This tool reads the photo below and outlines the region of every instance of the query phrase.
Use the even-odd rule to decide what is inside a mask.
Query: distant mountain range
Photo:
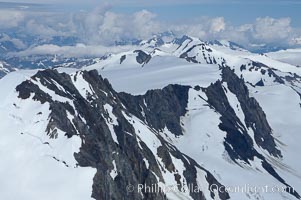
[[[97,56],[93,55],[87,56],[88,55],[72,57],[62,54],[60,55],[51,53],[51,51],[47,54],[41,52],[41,54],[37,53],[30,55],[23,55],[18,53],[27,51],[36,47],[47,45],[53,45],[59,47],[75,47],[80,41],[77,37],[57,36],[46,39],[41,39],[37,37],[24,35],[18,36],[18,34],[8,35],[10,34],[2,34],[0,37],[0,60],[10,65],[15,67],[13,68],[26,69],[51,68],[55,66],[63,66],[82,67],[82,66],[94,63],[98,58],[106,57],[109,53]],[[189,36],[177,37],[171,32],[167,32],[153,36],[150,40],[137,40],[139,39],[116,41],[115,43],[116,47],[128,46],[132,46],[132,49],[141,48],[145,46],[153,48],[164,46],[164,44],[168,44],[172,41],[174,44],[181,45],[186,39],[190,38]],[[212,47],[221,47],[228,48],[234,51],[249,52],[270,55],[275,59],[278,59],[275,53],[271,52],[284,51],[286,48],[276,47],[261,46],[261,48],[256,50],[250,51],[240,45],[230,41],[220,40],[221,41],[215,40],[213,41],[203,42]],[[295,62],[289,62],[292,64],[297,65],[301,65],[301,63],[295,57],[299,55],[297,50],[287,50],[287,52],[294,52],[294,57]],[[283,61],[290,59],[288,58]]]

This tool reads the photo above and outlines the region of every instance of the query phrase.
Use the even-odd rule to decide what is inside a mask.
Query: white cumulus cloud
[[[78,44],[74,46],[59,46],[51,44],[44,44],[46,45],[35,46],[37,47],[32,47],[23,51],[9,54],[11,56],[20,56],[41,55],[58,55],[66,57],[88,57],[92,56],[94,57],[98,57],[111,53],[118,53],[131,50],[135,48],[134,47],[125,45],[126,46],[110,46],[96,45],[92,45]]]
[[[0,13],[0,30],[4,32],[9,29],[14,29],[16,33],[34,35],[41,39],[56,36],[70,36],[78,38],[81,43],[85,44],[85,47],[77,46],[73,48],[69,47],[60,48],[57,46],[40,46],[29,50],[26,52],[37,53],[39,51],[46,54],[48,52],[65,53],[69,50],[74,54],[80,54],[88,55],[84,51],[88,52],[93,55],[100,55],[101,51],[95,51],[96,47],[101,47],[108,50],[106,47],[113,45],[117,41],[132,39],[148,39],[155,34],[167,31],[171,31],[178,36],[187,35],[197,37],[203,40],[211,40],[220,39],[229,40],[240,44],[248,48],[253,48],[267,44],[276,45],[280,45],[286,47],[293,47],[297,45],[301,45],[301,29],[292,26],[290,18],[279,18],[265,17],[254,19],[253,23],[234,25],[227,21],[222,16],[218,17],[207,17],[203,16],[181,22],[165,22],[160,19],[157,14],[145,9],[137,12],[125,14],[112,11],[110,4],[103,4],[89,12],[85,11],[75,12],[45,12],[24,10],[2,9]],[[21,41],[16,41],[22,46]],[[75,48],[79,53],[74,52]]]
[[[14,10],[10,10],[0,9],[0,29],[11,28],[18,27],[20,23],[24,21],[25,17],[24,13],[19,11]]]

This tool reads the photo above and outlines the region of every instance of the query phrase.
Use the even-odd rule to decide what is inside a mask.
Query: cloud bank
[[[178,36],[187,35],[197,37],[203,40],[229,40],[242,45],[250,49],[264,45],[271,45],[285,47],[295,47],[301,45],[301,33],[300,28],[291,26],[291,18],[281,18],[263,17],[255,19],[252,23],[235,26],[230,22],[226,21],[222,16],[212,18],[203,16],[198,18],[192,19],[188,22],[175,23],[159,20],[157,14],[147,10],[143,10],[129,14],[124,14],[113,12],[110,5],[106,4],[95,8],[90,12],[83,11],[74,13],[70,12],[48,12],[32,11],[29,9],[0,9],[0,32],[12,32],[16,34],[25,34],[37,37],[41,39],[47,39],[57,36],[61,36],[66,37],[70,36],[78,38],[78,42],[83,44],[87,51],[87,45],[92,47],[88,50],[92,55],[101,53],[95,51],[95,47],[108,47],[113,45],[117,41],[136,39],[148,39],[155,34],[170,31]],[[28,52],[35,53],[40,52],[47,53],[46,51],[65,52],[71,51],[71,47],[45,46],[33,47],[29,48]],[[81,53],[84,47],[80,45],[76,47]]]
[[[30,48],[29,48],[23,51],[13,53],[9,53],[9,56],[19,56],[42,55],[56,55],[66,57],[99,57],[112,53],[119,53],[131,50],[133,49],[133,45],[114,46],[92,45],[78,44],[74,46],[61,46],[50,44],[46,44],[38,46]]]

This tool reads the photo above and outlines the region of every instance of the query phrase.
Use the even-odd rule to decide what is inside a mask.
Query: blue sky
[[[251,1],[239,0],[153,0],[107,0],[103,1],[95,0],[16,0],[12,1],[6,1],[12,4],[0,3],[0,32],[14,31],[17,33],[25,33],[47,38],[58,35],[63,36],[75,36],[80,38],[82,43],[91,44],[103,44],[108,45],[112,44],[117,40],[129,39],[133,38],[138,39],[148,39],[154,34],[166,31],[172,31],[178,35],[187,34],[205,40],[223,39],[233,41],[249,48],[266,45],[278,46],[291,48],[301,46],[301,1],[297,0],[255,0]],[[13,4],[16,3],[24,2],[21,4]],[[30,3],[34,5],[25,4],[23,3]]]
[[[131,13],[136,12],[142,9],[147,9],[157,14],[159,19],[166,20],[188,20],[193,17],[204,16],[214,17],[221,16],[235,24],[249,23],[258,17],[264,17],[268,16],[273,18],[290,17],[293,25],[301,26],[301,2],[298,0],[255,0],[251,1],[239,0],[169,0],[162,1],[156,0],[148,1],[150,0],[113,0],[109,1],[107,0],[103,1],[95,0],[66,0],[62,1],[58,0],[15,0],[11,1],[7,0],[5,2],[33,3],[44,4],[49,4],[63,6],[63,10],[78,10],[83,8],[87,10],[93,9],[95,6],[106,3],[112,5],[112,9],[117,12],[126,13]]]
[[[119,12],[136,12],[142,9],[147,9],[159,15],[157,16],[164,20],[189,20],[190,18],[202,16],[217,17],[221,16],[232,23],[237,25],[245,23],[250,23],[258,17],[264,17],[268,16],[273,18],[290,17],[292,20],[292,24],[295,25],[301,26],[301,2],[298,0],[292,0],[294,1],[286,0],[287,1],[279,0],[269,1],[265,0],[249,2],[244,0],[238,0],[234,2],[222,0],[205,2],[197,1],[191,1],[191,2],[183,0],[182,2],[174,3],[171,1],[164,4],[160,3],[147,4],[142,7],[139,3],[132,5],[134,4],[127,5],[127,3],[122,3],[121,5],[117,3],[113,4],[113,9]]]
[[[133,6],[121,5],[116,5],[112,8],[118,12],[124,12],[129,13],[138,11],[145,8],[159,15],[157,16],[164,20],[180,20],[184,21],[193,18],[201,16],[205,16],[214,17],[222,16],[228,21],[236,25],[253,22],[255,18],[268,16],[275,18],[290,17],[292,20],[292,25],[301,26],[301,2],[285,2],[276,0],[273,2],[266,1],[249,3],[244,3],[246,2],[241,0],[234,3],[227,3],[223,2],[215,3],[203,3],[195,4],[191,3],[175,4],[155,5],[141,6],[137,5]]]

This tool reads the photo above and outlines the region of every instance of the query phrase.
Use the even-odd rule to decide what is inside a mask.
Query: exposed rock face
[[[272,166],[263,155],[258,152],[254,147],[253,141],[248,132],[249,128],[253,130],[255,139],[257,145],[268,151],[272,155],[276,157],[281,157],[281,152],[277,147],[274,139],[272,135],[272,131],[266,119],[266,116],[256,100],[250,96],[247,88],[242,79],[238,78],[236,74],[228,67],[222,67],[222,81],[219,80],[207,88],[203,88],[203,90],[206,94],[208,98],[207,102],[215,111],[221,114],[219,128],[226,133],[225,141],[224,142],[225,148],[231,158],[235,162],[241,160],[249,164],[249,160],[254,160],[255,157],[259,158],[262,162],[262,167],[280,182],[287,186],[287,191],[297,198],[301,198],[297,192],[290,189],[292,187],[286,183],[284,179],[279,176]],[[227,89],[224,89],[223,82],[227,83],[227,87],[232,93],[236,95],[245,116],[245,122],[246,126],[242,123],[229,103],[226,95]]]
[[[274,139],[272,135],[272,130],[267,121],[266,116],[262,109],[254,97],[250,97],[248,89],[244,83],[243,79],[238,78],[234,72],[230,68],[226,67],[222,71],[222,77],[223,81],[227,83],[229,89],[232,93],[236,95],[245,115],[245,120],[246,128],[250,128],[253,130],[256,143],[264,149],[266,149],[271,155],[276,156],[281,156],[281,152],[277,148]]]
[[[141,50],[135,50],[134,52],[138,54],[136,57],[136,61],[140,64],[144,64],[143,65],[148,63],[150,61],[151,57],[152,56],[148,54]]]
[[[200,175],[198,171],[202,171],[208,190],[213,185],[222,186],[212,174],[192,159],[178,150],[176,146],[169,142],[162,133],[166,130],[178,137],[183,136],[181,117],[185,116],[189,98],[189,91],[193,89],[198,91],[202,90],[206,94],[208,106],[221,115],[219,127],[225,134],[224,146],[227,153],[234,162],[239,165],[243,162],[247,165],[256,158],[260,160],[262,166],[266,171],[280,182],[287,186],[287,192],[300,199],[299,193],[291,190],[291,186],[280,176],[262,153],[258,152],[253,146],[257,145],[275,157],[282,157],[281,153],[277,146],[272,134],[272,130],[261,107],[255,99],[251,97],[243,79],[238,77],[230,68],[223,64],[220,68],[222,78],[206,88],[175,85],[169,85],[162,89],[151,90],[143,95],[134,96],[123,92],[117,93],[106,79],[101,78],[97,71],[79,71],[75,74],[70,75],[53,70],[40,71],[30,79],[16,87],[20,99],[31,99],[49,105],[50,112],[48,124],[45,131],[49,137],[55,139],[61,131],[65,132],[67,138],[80,137],[82,142],[80,150],[74,156],[80,167],[92,167],[97,169],[93,182],[92,197],[97,200],[110,199],[167,199],[167,194],[162,191],[158,192],[152,192],[145,190],[140,191],[136,189],[130,192],[127,191],[127,186],[132,185],[136,188],[139,184],[147,186],[170,184],[167,175],[171,176],[180,193],[186,193],[194,199],[205,199],[205,191],[187,191],[184,186],[201,186],[197,179]],[[245,118],[242,122],[231,105],[227,96],[228,91],[235,95],[239,103]],[[217,195],[221,199],[229,199],[229,193],[209,191],[212,199]],[[66,167],[71,167],[65,162]]]
[[[122,102],[129,110],[132,113],[142,120],[145,120],[150,126],[158,131],[162,130],[166,127],[173,133],[176,135],[182,135],[182,130],[180,122],[180,117],[185,115],[186,111],[187,104],[188,98],[188,91],[190,87],[186,86],[170,85],[161,90],[152,90],[148,91],[145,95],[135,96],[130,95],[125,93],[120,93],[120,98]]]
[[[166,126],[172,132],[177,135],[182,134],[179,117],[184,114],[187,103],[188,87],[176,85],[171,85],[161,90],[152,90],[141,96],[132,96],[128,94],[115,92],[107,80],[100,77],[96,71],[83,71],[71,76],[64,73],[59,73],[55,70],[45,70],[39,72],[29,80],[25,81],[16,88],[19,93],[19,98],[26,99],[31,98],[42,103],[48,103],[51,111],[49,118],[49,123],[46,129],[47,134],[52,138],[56,138],[59,129],[65,132],[67,137],[79,136],[83,142],[79,152],[74,154],[79,166],[84,167],[92,167],[97,169],[93,182],[93,188],[92,197],[98,200],[125,199],[166,199],[166,195],[162,192],[154,193],[142,190],[141,194],[136,190],[128,192],[126,187],[130,184],[134,186],[141,184],[149,186],[160,183],[164,184],[167,181],[164,174],[168,173],[174,176],[174,182],[183,193],[182,188],[186,185],[198,185],[197,178],[197,170],[201,170],[206,176],[207,185],[221,185],[210,172],[200,166],[192,159],[182,153],[174,146],[160,136],[159,131]],[[194,199],[205,199],[203,191],[191,192],[187,193]],[[75,85],[84,80],[88,85],[84,94]],[[147,141],[141,139],[146,133],[149,137],[153,137],[157,146],[149,145]],[[229,195],[225,193],[217,193],[210,192],[213,199],[216,194],[221,199],[228,199]],[[183,172],[174,161],[175,159],[182,163],[184,168]],[[43,90],[51,91],[56,94],[51,96]],[[116,177],[111,175],[112,170],[116,170]]]
[[[186,59],[188,62],[208,64],[217,64],[216,58],[214,57],[210,54],[212,51],[210,48],[203,43],[201,44],[194,45],[181,54],[179,57],[182,58]],[[199,54],[192,53],[192,55],[189,54],[193,51],[198,51],[202,53],[202,54],[199,55]],[[198,55],[198,59],[197,57]]]
[[[262,79],[256,83],[255,86],[264,86],[264,83]]]
[[[121,56],[120,60],[120,64],[122,64],[122,62],[126,59],[126,55],[122,55],[124,56]]]
[[[225,192],[210,191],[211,186],[229,186],[242,183],[250,177],[255,185],[267,177],[268,183],[286,186],[286,191],[293,195],[279,194],[284,198],[300,199],[300,195],[288,184],[296,184],[296,179],[284,174],[293,171],[296,165],[286,166],[285,159],[291,143],[285,146],[287,141],[281,139],[282,145],[281,152],[277,141],[273,136],[273,131],[259,102],[267,109],[269,120],[273,120],[271,109],[264,98],[272,96],[263,94],[266,90],[273,95],[287,94],[285,90],[278,93],[277,89],[292,89],[301,97],[301,78],[298,74],[288,73],[272,68],[273,64],[265,64],[235,55],[224,53],[195,38],[185,36],[167,43],[158,38],[136,43],[143,49],[129,53],[106,56],[101,59],[82,61],[74,60],[58,61],[65,66],[76,66],[89,65],[95,62],[99,63],[86,69],[96,68],[107,75],[116,69],[132,69],[125,75],[137,74],[148,75],[149,69],[141,68],[157,55],[156,62],[150,63],[150,70],[165,55],[184,59],[189,62],[193,62],[193,70],[186,76],[184,70],[190,70],[189,63],[182,66],[182,62],[170,62],[170,58],[162,60],[162,70],[176,76],[163,81],[159,84],[163,89],[148,90],[145,94],[136,96],[122,92],[118,94],[106,79],[102,78],[96,71],[80,71],[68,74],[52,70],[41,71],[15,88],[23,101],[13,99],[13,119],[23,120],[23,108],[34,108],[34,112],[42,118],[32,121],[40,126],[30,126],[38,131],[44,128],[43,135],[52,139],[40,143],[50,148],[52,141],[66,140],[73,145],[73,139],[81,142],[81,148],[75,152],[72,150],[73,157],[64,160],[64,156],[49,154],[51,158],[68,168],[79,167],[93,167],[95,172],[91,195],[96,200],[127,199],[176,199],[213,199],[229,199],[232,195]],[[174,196],[162,191],[137,190],[138,184],[148,187],[159,186],[176,186],[177,192]],[[178,81],[178,75],[169,66],[165,68],[165,62],[183,69],[183,77],[190,86],[176,85],[167,85]],[[241,198],[259,199],[267,197],[259,193],[247,192]],[[48,57],[37,58],[33,60],[41,60],[41,64],[54,64]],[[187,186],[198,186],[202,189],[198,192],[187,190]],[[298,130],[298,120],[292,124],[293,130]],[[204,68],[199,74],[194,71],[197,67]],[[236,50],[235,44],[228,43],[229,48]],[[160,80],[166,78],[165,73],[159,73]],[[212,45],[228,46],[223,43],[217,42]],[[39,106],[39,101],[43,106],[43,114]],[[284,107],[291,111],[297,107]],[[129,184],[133,186],[133,190],[128,191]],[[281,134],[276,124],[277,135]],[[170,50],[167,46],[160,48],[164,44],[169,44]],[[26,135],[26,128],[21,134]],[[14,63],[20,63],[15,60],[10,60]],[[195,83],[203,86],[194,86]],[[127,79],[120,83],[126,83]],[[18,118],[19,113],[22,118]]]
[[[156,47],[161,46],[165,43],[162,38],[163,37],[157,36],[156,36],[153,38],[148,40],[146,43],[151,44],[152,47]]]
[[[9,73],[15,71],[15,69],[10,66],[10,65],[5,62],[1,62],[0,60],[0,79],[2,78]],[[0,50],[1,52],[1,47]]]
[[[173,41],[173,43],[180,45],[181,45],[187,40],[192,41],[193,39],[186,35],[185,35],[180,38],[175,38]]]
[[[7,74],[5,72],[1,71],[0,72],[0,78],[2,78]]]
[[[245,65],[241,65],[240,70],[240,71],[249,70],[250,72],[255,71],[261,71],[259,72],[263,75],[267,74],[270,78],[271,77],[275,79],[273,81],[280,84],[285,84],[285,77],[281,77],[274,72],[278,70],[271,68],[264,64],[259,62],[251,61],[252,62],[248,63],[248,66],[244,64]],[[264,84],[263,79],[256,84],[258,86],[263,86]]]
[[[217,112],[221,114],[220,121],[221,119],[221,125],[220,123],[219,128],[227,133],[224,144],[227,151],[232,159],[233,160],[239,159],[244,161],[248,163],[249,159],[253,160],[254,155],[254,151],[253,144],[252,140],[245,129],[242,123],[236,115],[234,110],[230,105],[228,101],[222,85],[221,81],[217,81],[217,82],[211,85],[207,88],[203,89],[206,94],[208,98],[208,102]]]

